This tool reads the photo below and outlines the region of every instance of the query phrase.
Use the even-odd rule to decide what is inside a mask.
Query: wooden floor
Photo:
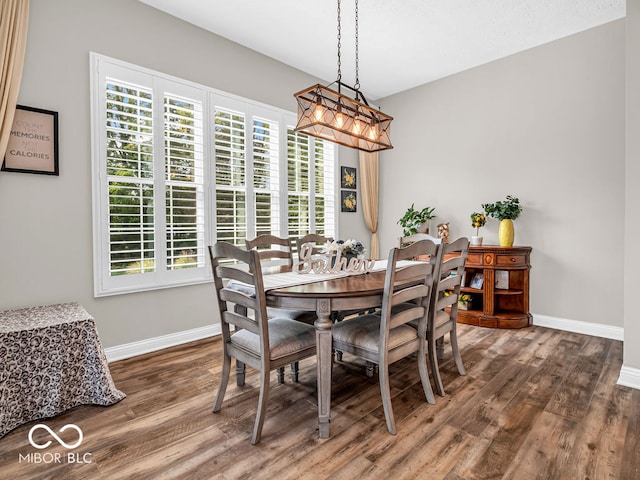
[[[31,463],[23,457],[36,450],[28,444],[28,432],[35,422],[19,427],[0,440],[0,479],[238,479],[438,479],[459,480],[484,479],[640,479],[640,391],[616,385],[622,361],[622,342],[536,327],[519,330],[499,330],[461,325],[459,339],[468,376],[458,376],[445,343],[444,381],[447,397],[437,397],[436,406],[425,403],[415,362],[406,359],[392,366],[392,391],[398,434],[392,437],[386,430],[377,379],[365,377],[363,369],[348,358],[334,367],[334,379],[331,438],[324,440],[317,438],[316,379],[315,363],[311,359],[301,364],[300,383],[277,384],[273,373],[270,401],[261,443],[252,447],[249,442],[257,403],[257,376],[249,370],[245,387],[237,387],[232,380],[221,413],[213,414],[211,410],[220,373],[221,343],[217,337],[110,364],[114,381],[129,396],[114,407],[80,407],[45,422],[55,433],[65,424],[74,423],[84,431],[84,443],[74,451],[66,450],[55,442],[48,449],[50,463]],[[68,451],[87,463],[67,462]],[[56,464],[54,454],[60,453],[62,460]]]

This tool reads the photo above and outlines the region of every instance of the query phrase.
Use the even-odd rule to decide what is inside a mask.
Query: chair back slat
[[[237,313],[233,311],[228,310],[223,313],[222,321],[234,326],[240,328],[247,330],[257,335],[261,334],[260,333],[260,329],[258,324],[255,320],[251,318]]]
[[[421,240],[429,240],[436,244],[441,244],[441,239],[430,235],[426,233],[418,233],[403,237],[398,237],[397,248],[404,248],[409,245]]]
[[[430,288],[422,283],[411,287],[406,287],[401,289],[394,292],[390,301],[392,307],[399,304],[408,302],[418,298],[421,298],[430,294]]]
[[[402,311],[392,316],[389,320],[389,329],[392,329],[404,324],[412,322],[416,320],[420,321],[427,313],[425,307],[421,305],[416,305],[416,306]]]
[[[327,242],[333,242],[333,237],[324,236],[319,234],[314,233],[310,233],[299,238],[295,242],[295,250],[299,253],[303,244],[308,243],[312,244],[312,254],[317,254],[321,253],[324,246]]]
[[[269,234],[264,234],[257,237],[252,240],[245,240],[245,246],[247,250],[254,250],[258,251],[260,260],[264,265],[269,266],[285,265],[289,267],[293,266],[293,251],[291,239],[284,237],[279,237]]]
[[[221,265],[216,266],[217,273],[218,277],[240,282],[249,286],[252,286],[254,281],[253,275],[248,272],[243,270],[237,266]]]
[[[254,295],[248,295],[232,288],[224,288],[219,291],[219,295],[222,300],[242,306],[249,309],[254,310],[258,309],[258,303]]]

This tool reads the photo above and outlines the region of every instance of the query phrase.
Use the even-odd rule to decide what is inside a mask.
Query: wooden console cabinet
[[[471,304],[468,310],[458,309],[458,322],[472,325],[495,328],[522,328],[531,325],[532,317],[529,311],[529,276],[531,247],[522,246],[506,247],[489,245],[485,246],[471,246],[465,266],[465,274],[464,285],[461,289],[462,293],[471,295]],[[483,278],[482,288],[471,288],[472,281],[477,274],[481,274]],[[505,287],[508,281],[508,288],[496,288],[496,278],[501,280],[500,287]]]

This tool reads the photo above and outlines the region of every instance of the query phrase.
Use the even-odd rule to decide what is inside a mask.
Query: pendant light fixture
[[[295,130],[315,137],[325,139],[346,146],[369,152],[384,150],[393,148],[390,139],[390,125],[393,118],[371,107],[360,90],[358,71],[358,0],[355,0],[355,85],[351,87],[341,81],[341,17],[340,0],[337,0],[338,37],[337,79],[334,83],[337,87],[337,91],[326,86],[317,84],[295,94],[298,105],[298,122]],[[349,89],[354,95],[354,99],[342,93],[342,89]]]

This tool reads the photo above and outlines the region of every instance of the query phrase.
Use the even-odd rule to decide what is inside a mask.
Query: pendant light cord
[[[360,88],[359,77],[359,64],[358,31],[358,0],[355,0],[355,80],[354,89],[358,92]]]
[[[337,0],[337,81],[341,83],[341,1]],[[337,84],[340,85],[340,83]]]

